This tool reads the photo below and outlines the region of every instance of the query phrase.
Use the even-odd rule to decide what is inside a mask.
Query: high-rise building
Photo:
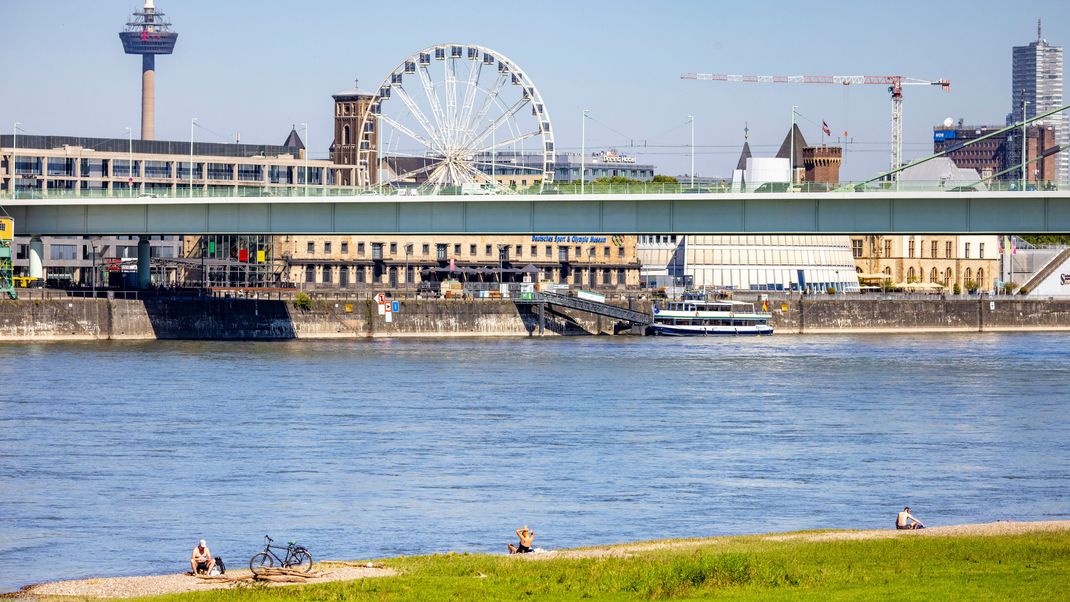
[[[141,140],[154,140],[155,55],[160,54],[172,54],[178,34],[171,29],[162,12],[155,11],[154,0],[145,0],[145,4],[141,12],[134,12],[124,31],[119,34],[126,54],[142,55],[142,107]]]
[[[1011,122],[1016,122],[1063,106],[1063,47],[1050,45],[1041,35],[1041,25],[1038,19],[1037,30],[1037,40],[1025,46],[1013,47],[1012,64],[1012,99]],[[1042,120],[1037,124],[1053,126],[1055,141],[1063,150],[1056,156],[1056,181],[1067,182],[1070,175],[1070,117],[1064,112]],[[1028,103],[1025,107],[1023,117],[1023,103]]]

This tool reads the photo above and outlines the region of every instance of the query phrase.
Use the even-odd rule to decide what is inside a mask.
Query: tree
[[[654,175],[651,181],[653,183],[664,183],[677,184],[679,183],[678,179],[672,176],[657,174],[659,175]]]

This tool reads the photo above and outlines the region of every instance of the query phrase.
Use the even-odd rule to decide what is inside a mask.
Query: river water
[[[269,534],[277,540],[297,539],[321,559],[348,559],[450,551],[504,552],[514,529],[526,524],[536,531],[536,546],[555,548],[645,539],[821,528],[888,528],[904,503],[931,526],[999,519],[1070,519],[1070,338],[1063,333],[921,336],[778,336],[756,339],[577,338],[256,343],[173,342],[4,345],[0,377],[0,489],[0,592],[38,581],[104,575],[150,574],[186,570],[190,550],[200,537],[231,566],[242,566]]]

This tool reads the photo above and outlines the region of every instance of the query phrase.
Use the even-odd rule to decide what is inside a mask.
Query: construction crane
[[[945,92],[949,91],[950,85],[949,80],[926,80],[897,75],[893,76],[815,76],[807,75],[789,76],[735,75],[692,73],[681,74],[681,79],[711,81],[720,81],[745,83],[839,84],[843,86],[869,84],[886,85],[891,95],[892,103],[891,142],[891,171],[902,166],[902,142],[903,86],[912,85],[938,86]]]

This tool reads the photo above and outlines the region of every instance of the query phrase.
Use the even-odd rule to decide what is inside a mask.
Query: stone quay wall
[[[244,340],[324,339],[389,337],[540,336],[538,308],[500,300],[402,300],[389,323],[373,301],[315,301],[310,309],[297,308],[290,301],[243,299],[148,299],[144,300],[55,298],[0,301],[0,341],[161,339]],[[822,298],[796,298],[768,303],[777,334],[872,332],[899,333],[914,332],[1070,331],[1070,300],[955,299],[877,300]],[[611,319],[547,306],[541,331],[545,336],[634,334],[638,332]],[[651,301],[636,301],[632,309],[650,312]]]

